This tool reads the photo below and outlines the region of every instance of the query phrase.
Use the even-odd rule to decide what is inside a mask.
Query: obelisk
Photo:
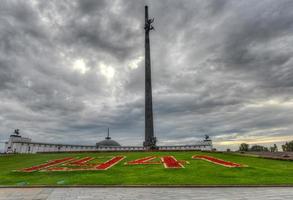
[[[149,32],[154,29],[152,25],[151,24],[153,23],[154,19],[149,19],[148,16],[148,6],[145,6],[145,28],[144,26],[145,32],[145,140],[143,144],[146,149],[155,149],[156,147],[156,138],[154,137],[153,118],[152,97],[152,93],[151,74],[151,66],[150,51],[150,47]]]

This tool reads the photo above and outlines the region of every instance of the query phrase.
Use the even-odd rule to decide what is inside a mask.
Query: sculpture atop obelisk
[[[153,23],[154,19],[149,19],[148,16],[148,6],[145,6],[145,27],[144,25],[145,33],[145,142],[144,140],[143,146],[147,148],[148,149],[155,149],[156,147],[156,139],[154,136],[153,119],[152,98],[152,94],[151,73],[151,68],[150,49],[149,32],[154,29],[152,25],[151,24]]]

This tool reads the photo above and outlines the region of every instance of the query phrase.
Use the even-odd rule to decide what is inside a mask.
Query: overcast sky
[[[155,134],[160,145],[171,144],[189,144],[202,139],[205,134],[210,135],[218,149],[234,148],[242,142],[269,145],[273,143],[280,144],[293,138],[293,0],[191,0],[187,1],[169,0],[154,1],[132,0],[73,0],[29,1],[1,0],[0,7],[0,142],[6,141],[15,128],[19,128],[22,135],[31,138],[35,141],[76,144],[94,144],[104,138],[109,126],[112,138],[124,145],[142,145],[144,134],[144,6],[149,4],[149,16],[155,18],[154,25],[155,31],[151,32],[151,48]]]

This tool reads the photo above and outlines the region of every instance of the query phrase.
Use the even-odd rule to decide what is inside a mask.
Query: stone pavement
[[[248,199],[261,200],[270,200],[293,199],[293,187],[270,187],[258,188],[260,187],[252,188],[238,188],[232,187],[234,188],[0,188],[0,200],[75,200],[73,199],[82,200],[117,200],[115,199],[124,200],[150,200],[154,199],[169,200],[173,199],[192,200],[212,199],[223,200],[231,199],[236,200],[244,200]]]

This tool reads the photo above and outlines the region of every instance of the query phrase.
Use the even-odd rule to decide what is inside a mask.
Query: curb
[[[7,188],[57,188],[279,188],[284,187],[289,188],[293,187],[293,185],[70,185],[56,186],[42,185],[22,186],[12,186],[6,185],[8,186],[0,186],[0,189]]]

